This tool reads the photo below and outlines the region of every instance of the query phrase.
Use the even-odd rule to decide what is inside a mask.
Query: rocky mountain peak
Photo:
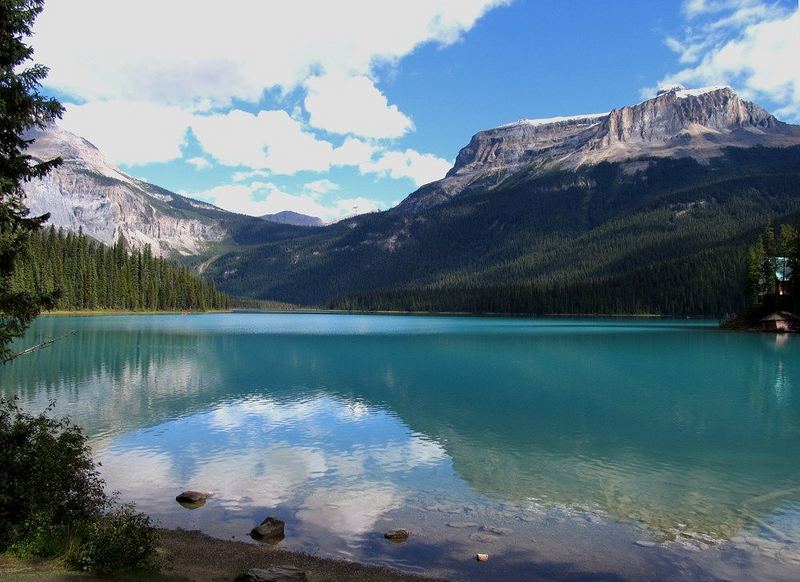
[[[105,158],[99,149],[86,140],[53,124],[44,130],[30,130],[25,138],[35,140],[28,150],[28,154],[41,161],[61,156],[64,163],[43,178],[30,181],[24,187],[27,197],[26,203],[33,215],[50,213],[50,224],[73,231],[81,229],[88,235],[106,244],[111,244],[123,236],[130,245],[139,248],[150,244],[154,255],[185,254],[199,254],[211,244],[222,241],[227,235],[225,228],[213,217],[203,214],[202,210],[222,211],[204,203],[190,200],[127,175]]]
[[[656,96],[634,105],[624,106],[606,113],[589,114],[541,119],[524,119],[477,133],[459,153],[453,166],[444,179],[424,186],[401,203],[399,210],[415,212],[442,203],[470,188],[492,189],[512,175],[522,172],[534,174],[555,169],[572,169],[605,161],[623,162],[647,156],[664,157],[692,157],[701,161],[720,155],[725,147],[750,147],[758,145],[778,147],[800,144],[800,127],[781,122],[757,104],[744,100],[729,86],[717,86],[692,89],[676,85],[659,89]]]

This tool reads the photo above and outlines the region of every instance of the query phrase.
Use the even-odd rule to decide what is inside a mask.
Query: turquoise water
[[[681,321],[577,320],[303,314],[216,314],[39,318],[23,344],[75,330],[77,334],[0,369],[0,385],[5,393],[18,393],[26,407],[42,410],[50,399],[86,429],[108,485],[168,526],[201,529],[216,536],[240,538],[269,513],[287,520],[285,547],[467,579],[499,574],[520,579],[580,572],[632,578],[665,576],[679,569],[688,576],[800,578],[800,341],[798,337],[720,332],[711,324]],[[191,512],[174,503],[174,495],[186,488],[213,490],[216,495],[202,508]],[[407,545],[384,544],[383,530],[407,526],[414,534]],[[487,550],[493,559],[477,566],[466,558]]]

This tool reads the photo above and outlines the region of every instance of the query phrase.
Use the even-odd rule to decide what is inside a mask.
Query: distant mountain
[[[690,157],[701,162],[720,155],[725,147],[751,147],[755,146],[780,147],[800,144],[800,127],[782,123],[758,105],[742,100],[729,86],[692,89],[676,86],[658,92],[656,97],[634,105],[603,113],[544,119],[528,119],[480,132],[459,152],[454,166],[443,180],[424,186],[404,201],[397,210],[415,212],[444,202],[468,189],[490,189],[498,187],[507,179],[524,171],[529,177],[557,169],[570,170],[603,162],[628,162],[644,156],[677,158]]]
[[[345,220],[293,239],[230,252],[216,259],[209,273],[228,292],[284,301],[349,308],[558,313],[620,313],[647,312],[718,315],[739,310],[744,302],[744,252],[770,216],[777,222],[800,222],[800,127],[781,122],[759,106],[742,100],[729,88],[686,89],[675,87],[639,104],[602,114],[545,120],[526,120],[478,133],[459,154],[452,170],[442,180],[423,186],[392,210]]]
[[[109,242],[121,235],[136,245],[151,243],[160,254],[177,254],[228,293],[294,303],[350,308],[557,313],[656,313],[717,315],[738,311],[744,303],[744,253],[767,220],[800,224],[800,127],[781,122],[764,109],[742,99],[728,87],[689,89],[673,87],[644,102],[605,113],[540,120],[525,120],[477,133],[458,155],[454,166],[442,180],[422,186],[392,210],[349,218],[330,225],[311,228],[234,214],[162,189],[119,172],[89,142],[55,128],[39,135],[31,151],[42,159],[62,154],[66,164],[43,180],[26,186],[33,212],[53,212],[53,222]]]
[[[77,232],[80,228],[88,235],[106,244],[111,244],[121,236],[136,249],[150,243],[156,256],[175,255],[190,257],[213,257],[219,250],[257,242],[266,242],[294,235],[298,231],[294,227],[269,223],[256,218],[231,213],[210,204],[182,196],[125,174],[108,161],[93,144],[56,126],[51,126],[43,131],[30,131],[27,137],[35,139],[27,153],[41,160],[62,156],[64,163],[41,180],[33,180],[25,185],[26,203],[33,214],[51,213],[50,224]]]
[[[281,224],[286,224],[298,226],[317,227],[325,225],[324,223],[320,218],[291,211],[284,211],[276,213],[264,215],[260,217],[265,221]]]

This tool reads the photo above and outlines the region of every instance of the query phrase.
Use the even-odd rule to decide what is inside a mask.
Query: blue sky
[[[333,220],[351,213],[392,206],[423,183],[444,175],[459,150],[476,131],[520,119],[606,111],[642,100],[662,84],[679,82],[689,86],[727,84],[789,121],[800,121],[800,15],[796,0],[697,0],[646,2],[629,0],[430,0],[404,3],[354,0],[333,3],[308,0],[289,3],[231,0],[223,13],[213,3],[99,0],[71,3],[50,1],[35,28],[36,59],[52,67],[46,88],[68,104],[63,126],[93,142],[125,171],[162,186],[242,213],[259,214],[289,209]]]

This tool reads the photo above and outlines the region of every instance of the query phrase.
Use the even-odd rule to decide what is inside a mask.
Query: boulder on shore
[[[235,578],[234,582],[307,582],[307,577],[305,572],[290,566],[279,566],[266,569],[253,568]]]
[[[285,535],[285,522],[276,518],[269,516],[259,525],[251,530],[250,535],[253,539],[270,543],[277,543],[284,539]]]

